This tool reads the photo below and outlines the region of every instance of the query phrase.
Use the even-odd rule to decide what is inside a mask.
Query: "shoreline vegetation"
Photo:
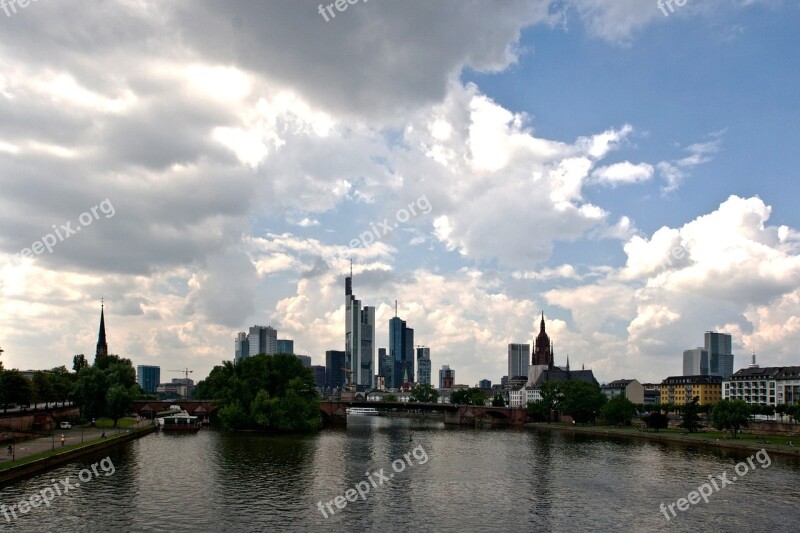
[[[310,433],[322,429],[322,417],[318,404],[319,399],[313,374],[296,356],[284,354],[270,355],[260,354],[237,362],[225,361],[213,369],[206,380],[199,382],[195,391],[195,397],[212,398],[218,404],[217,420],[221,429],[232,431],[260,431],[266,433]]]

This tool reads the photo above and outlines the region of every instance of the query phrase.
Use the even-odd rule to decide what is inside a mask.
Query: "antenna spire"
[[[397,317],[397,304],[398,306],[397,300],[395,300],[395,317]]]

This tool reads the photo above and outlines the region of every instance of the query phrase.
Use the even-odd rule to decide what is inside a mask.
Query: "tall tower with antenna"
[[[353,270],[351,258],[350,272],[345,281],[345,303],[346,307],[345,328],[345,366],[351,378],[350,384],[355,386],[356,390],[370,390],[373,386],[375,371],[374,361],[375,357],[375,308],[370,306],[361,307],[361,301],[356,299],[352,289]]]

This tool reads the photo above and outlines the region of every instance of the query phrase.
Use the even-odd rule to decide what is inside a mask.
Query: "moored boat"
[[[157,426],[164,431],[198,431],[200,427],[199,417],[190,415],[187,411],[174,404],[169,410],[158,414],[159,415],[156,419]]]
[[[376,408],[351,407],[346,409],[346,415],[363,416],[376,416],[379,414]]]

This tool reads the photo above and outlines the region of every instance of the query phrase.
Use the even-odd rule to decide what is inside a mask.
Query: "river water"
[[[56,484],[63,489],[65,479],[78,486],[38,507],[8,520],[0,513],[0,531],[49,532],[141,531],[145,532],[234,531],[238,533],[264,531],[795,531],[800,530],[800,460],[772,455],[752,458],[745,475],[737,476],[736,466],[751,454],[690,446],[519,429],[480,430],[445,427],[438,422],[376,417],[350,418],[348,428],[302,437],[275,437],[202,431],[195,435],[153,434],[114,450],[95,476],[90,467],[106,455],[73,463],[0,489],[0,504],[14,505]],[[659,507],[673,503],[709,481],[711,475],[720,489],[682,512],[674,505],[669,522]],[[718,481],[724,473],[730,484]]]

